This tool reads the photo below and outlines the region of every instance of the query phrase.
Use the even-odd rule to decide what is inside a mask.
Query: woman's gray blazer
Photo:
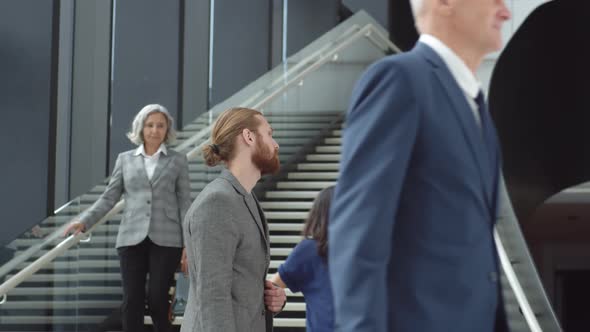
[[[148,236],[156,245],[171,247],[183,247],[182,228],[182,221],[190,205],[190,182],[188,174],[188,163],[185,155],[169,149],[166,154],[161,153],[151,181],[149,180],[146,172],[142,155],[134,155],[135,149],[119,154],[112,174],[106,189],[99,199],[87,210],[81,214],[80,219],[88,229],[99,220],[120,200],[122,195],[125,200],[125,207],[116,242],[116,247],[130,246],[138,244]]]
[[[264,285],[270,261],[269,232],[264,214],[254,195],[248,194],[235,177],[225,168],[219,177],[207,185],[194,201],[184,221],[184,229],[189,267],[190,289],[181,332],[270,332],[272,328],[272,314],[265,310],[264,297]]]

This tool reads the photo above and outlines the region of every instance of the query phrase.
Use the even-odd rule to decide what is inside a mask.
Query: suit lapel
[[[144,157],[140,154],[136,155],[133,155],[131,159],[132,167],[139,173],[141,173],[141,177],[149,184],[150,183],[145,167],[143,158]]]
[[[491,163],[485,151],[483,144],[483,136],[469,105],[463,92],[442,60],[432,49],[425,45],[419,44],[416,51],[420,51],[433,66],[433,70],[451,103],[451,107],[461,126],[466,143],[471,151],[479,170],[480,178],[484,191],[486,201],[491,209],[492,199],[492,183],[493,171],[490,167]]]
[[[171,161],[172,157],[163,153],[160,153],[160,155],[158,159],[158,162],[154,171],[154,173],[150,182],[153,186],[154,185],[161,175],[163,171],[169,163]]]
[[[261,223],[262,224],[266,242],[269,244],[269,233],[268,224],[263,210],[261,207],[259,202],[257,198],[253,193],[252,196],[253,197],[258,211],[258,215],[262,218]]]
[[[244,203],[250,213],[252,219],[257,226],[266,245],[268,251],[269,245],[268,231],[266,227],[266,221],[264,213],[260,207],[258,202],[254,195],[255,194],[249,195],[243,187],[235,177],[230,171],[224,168],[219,176],[230,182],[235,189],[242,195]],[[248,196],[252,197],[250,204],[249,202]]]
[[[252,194],[253,200],[252,198],[252,203],[249,204],[245,195],[244,197],[244,201],[260,232],[265,242],[267,249],[268,247],[268,241],[265,224],[265,219],[264,220],[264,225],[261,218],[265,218],[254,196]]]

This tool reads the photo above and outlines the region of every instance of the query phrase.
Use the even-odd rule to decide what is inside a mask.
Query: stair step
[[[278,132],[284,130],[313,130],[317,132],[321,130],[326,127],[327,121],[322,122],[318,121],[302,122],[293,123],[288,121],[289,120],[282,122],[270,122],[274,132]]]
[[[335,137],[337,138],[327,138],[324,140],[325,144],[340,144],[342,143],[342,139],[339,137]]]
[[[270,235],[270,239],[271,243],[287,243],[295,245],[301,241],[302,237],[301,236],[281,235]]]
[[[104,281],[120,281],[121,277],[119,273],[87,273],[65,274],[52,274],[43,273],[39,274],[35,274],[29,277],[26,281],[29,282],[42,282],[65,281],[97,281],[95,280]],[[0,305],[0,309],[2,308]]]
[[[2,323],[5,324],[24,324],[22,323],[31,324],[79,324],[98,323],[104,320],[104,315],[100,314],[101,315],[88,315],[66,316],[22,316],[2,317]]]
[[[311,209],[313,202],[289,202],[281,201],[277,202],[271,201],[264,201],[259,203],[264,210],[303,210],[303,209],[307,210]]]
[[[338,155],[341,151],[341,147],[339,146],[319,146],[317,147],[316,148],[316,152],[321,153],[338,153]]]
[[[102,308],[116,308],[121,305],[121,301],[115,300],[82,300],[70,301],[50,300],[44,301],[29,300],[25,301],[8,301],[1,306],[0,308],[9,310],[32,309],[70,309],[75,308],[79,309]],[[4,320],[1,318],[0,322]]]
[[[278,224],[271,222],[269,224],[269,230],[273,232],[276,231],[290,231],[301,232],[303,229],[303,223],[296,223],[282,224]]]
[[[305,181],[297,182],[293,181],[293,182],[282,181],[277,183],[277,189],[322,189],[331,186],[335,185],[337,183],[334,181]]]
[[[340,161],[340,154],[310,154],[305,158],[309,161],[333,161],[337,162]]]
[[[62,269],[81,268],[79,269],[88,268],[94,268],[98,267],[105,268],[116,268],[120,267],[119,260],[85,260],[59,261],[54,261],[47,264],[44,268]],[[23,269],[30,264],[25,262],[18,265],[17,269]]]
[[[293,248],[272,248],[271,246],[271,256],[287,256],[292,252]]]
[[[294,220],[306,219],[308,215],[307,211],[303,212],[265,212],[265,215],[267,219],[272,220],[289,220],[296,219]]]
[[[265,195],[266,198],[275,198],[296,199],[315,199],[315,198],[319,192],[320,191],[268,191]]]
[[[328,123],[334,121],[339,114],[329,115],[318,115],[282,114],[277,114],[273,115],[265,114],[264,116],[270,124],[287,123],[305,124],[310,123],[319,123],[317,122]],[[206,127],[212,123],[207,116],[207,118],[199,119],[191,123],[184,127],[182,133],[193,128],[201,126],[202,128]]]
[[[20,287],[15,288],[8,293],[8,299],[11,296],[40,295],[47,295],[48,293],[55,296],[58,295],[74,295],[85,294],[100,295],[111,294],[118,295],[122,294],[122,288],[109,286],[110,287],[98,286],[82,286],[74,288],[70,287],[53,287],[49,289],[42,287],[22,287],[18,286]]]
[[[337,171],[339,170],[339,163],[301,163],[297,165],[297,169],[303,171],[309,171],[313,170],[324,171],[330,170]]]
[[[339,172],[290,172],[292,173],[288,173],[288,179],[299,180],[335,180],[339,177]]]

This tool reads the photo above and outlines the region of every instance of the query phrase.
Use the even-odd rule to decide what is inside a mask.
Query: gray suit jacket
[[[238,181],[228,170],[224,169],[219,177],[207,185],[194,201],[184,220],[184,230],[189,266],[190,287],[188,301],[181,332],[227,332],[246,331],[259,332],[272,330],[272,314],[264,309],[264,285],[270,261],[269,233],[264,214],[253,194],[248,194]]]
[[[167,155],[161,154],[151,181],[147,177],[142,155],[134,155],[135,149],[119,154],[109,182],[104,192],[94,205],[80,215],[80,220],[85,223],[87,228],[92,226],[106,214],[119,200],[123,194],[125,201],[124,214],[120,225],[116,243],[116,247],[136,245],[142,241],[148,236],[156,245],[171,247],[183,247],[182,228],[182,221],[190,205],[190,182],[188,172],[188,163],[185,155],[169,149]]]

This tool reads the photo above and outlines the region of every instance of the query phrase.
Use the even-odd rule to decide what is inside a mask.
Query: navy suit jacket
[[[496,213],[499,164],[499,153],[496,145],[493,159],[487,154],[482,134],[463,92],[440,57],[427,45],[419,43],[411,52],[387,57],[372,65],[363,75],[355,87],[344,133],[339,180],[331,208],[329,234],[329,267],[335,303],[335,322],[337,331],[372,332],[389,331],[402,332],[494,332],[498,310],[503,310],[498,279],[498,261],[493,236]]]

